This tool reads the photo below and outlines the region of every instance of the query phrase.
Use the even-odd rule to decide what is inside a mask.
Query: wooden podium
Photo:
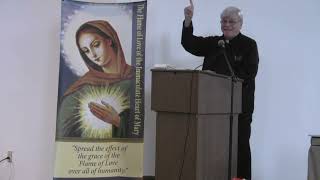
[[[236,177],[237,165],[237,137],[238,115],[241,111],[241,97],[242,81],[237,81],[233,82],[234,86],[233,105],[233,122],[230,121],[231,107],[231,92],[232,82],[230,77],[222,75],[209,71],[187,70],[172,70],[152,69],[151,109],[157,112],[156,133],[156,167],[155,174],[156,180],[180,180],[199,180],[228,180],[228,173],[230,168],[231,177]],[[232,154],[229,161],[229,154]],[[232,133],[232,138],[229,137]]]

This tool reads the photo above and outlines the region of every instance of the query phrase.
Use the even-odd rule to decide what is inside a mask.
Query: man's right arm
[[[210,48],[210,37],[206,37],[196,36],[193,35],[193,26],[191,21],[188,27],[184,26],[185,22],[184,20],[183,25],[182,32],[181,43],[185,50],[192,54],[196,56],[204,56],[208,55]]]
[[[185,6],[184,12],[185,20],[184,18],[182,32],[181,43],[185,50],[194,55],[199,56],[204,56],[208,55],[209,50],[210,46],[208,38],[201,37],[195,36],[193,34],[193,27],[192,20],[194,9],[193,3],[192,0],[190,0],[190,5],[186,7]]]

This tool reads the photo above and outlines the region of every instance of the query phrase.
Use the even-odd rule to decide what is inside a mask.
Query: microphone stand
[[[231,75],[231,95],[230,114],[229,118],[230,122],[229,129],[230,133],[229,138],[229,151],[228,168],[228,180],[231,180],[231,176],[232,158],[232,154],[233,146],[232,148],[233,140],[233,117],[234,119],[233,111],[234,87],[234,82],[236,82],[237,78],[235,75],[229,60],[226,54],[225,44],[224,43],[221,45],[224,57],[225,60],[228,67],[229,71]]]

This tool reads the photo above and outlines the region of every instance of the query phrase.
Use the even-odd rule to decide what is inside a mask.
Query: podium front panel
[[[197,148],[197,180],[209,179],[212,180],[228,180],[229,160],[229,144],[230,126],[229,115],[198,115],[198,125]],[[238,119],[236,115],[233,122],[232,145],[231,166],[231,177],[236,177],[237,169],[237,133]]]
[[[195,104],[194,99],[191,100],[191,93],[192,89],[191,88],[192,74],[188,72],[163,72],[153,71],[152,74],[151,109],[156,111],[171,112],[182,112],[186,113],[190,112],[190,100]]]
[[[202,71],[181,71],[158,71],[152,71],[151,109],[156,111],[169,112],[194,113],[199,114],[229,114],[231,111],[231,79],[226,76],[216,74]],[[242,87],[241,82],[234,82],[234,101],[233,112],[236,114],[241,112],[241,89]]]
[[[196,116],[188,114],[180,113],[171,113],[161,112],[157,113],[156,144],[156,180],[178,180],[180,175],[183,180],[196,180],[196,148],[197,150],[196,141],[196,129],[197,131]]]
[[[202,71],[182,70],[152,70],[152,77],[151,102],[151,109],[157,111],[156,132],[156,180],[175,180],[179,179],[188,180],[228,180],[229,167],[231,172],[231,177],[235,177],[237,168],[237,138],[238,114],[241,113],[241,96],[242,85],[241,81],[231,82],[229,77],[209,72]],[[230,130],[231,120],[230,122],[232,82],[234,88],[233,111],[234,115],[232,131]],[[229,141],[232,134],[232,142]]]

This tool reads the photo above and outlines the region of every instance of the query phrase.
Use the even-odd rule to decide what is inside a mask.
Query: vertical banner
[[[137,0],[95,0],[81,1],[63,0],[62,5],[60,65],[56,129],[56,142],[54,180],[80,179],[85,180],[137,180],[142,179],[143,173],[144,95],[144,71],[145,49],[146,17],[147,1]]]

